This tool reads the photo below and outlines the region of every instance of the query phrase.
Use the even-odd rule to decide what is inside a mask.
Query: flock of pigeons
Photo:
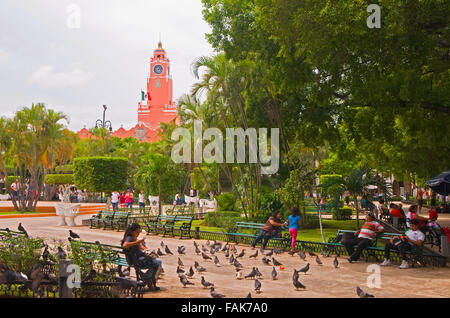
[[[258,294],[262,292],[262,285],[261,281],[263,277],[257,266],[253,266],[251,271],[246,275],[243,274],[244,266],[238,261],[246,256],[245,247],[238,253],[236,246],[228,243],[224,245],[220,242],[215,241],[212,243],[208,240],[205,247],[204,245],[199,246],[196,241],[193,242],[195,254],[202,257],[205,262],[210,261],[214,263],[218,267],[222,266],[217,254],[223,253],[229,264],[235,268],[236,276],[236,280],[250,279],[254,279],[254,291]],[[24,284],[24,288],[28,288],[42,296],[43,289],[39,287],[44,279],[57,283],[57,279],[55,275],[51,274],[44,274],[41,268],[42,264],[36,264],[25,274],[13,271],[3,264],[0,264],[0,284],[9,284],[20,282]],[[209,288],[211,297],[216,298],[224,298],[226,296],[216,291],[214,284],[206,280],[202,273],[208,271],[198,261],[194,261],[194,265],[187,268],[180,257],[186,254],[186,247],[182,245],[177,247],[177,251],[179,256],[176,272],[183,287],[195,284],[189,280],[193,278],[196,272],[201,275],[201,285],[205,288]],[[285,252],[275,247],[264,255],[265,250],[262,248],[247,257],[256,260],[260,253],[262,257],[261,260],[264,265],[272,266],[271,276],[272,280],[278,280],[278,274],[276,267],[283,269],[282,265],[274,256]],[[142,283],[131,279],[129,270],[123,273],[119,267],[117,280],[120,284],[120,290],[142,286]],[[317,265],[322,266],[323,264],[319,256],[306,246],[302,244],[302,248],[297,253],[291,251],[288,255],[295,256],[296,253],[304,262],[306,261],[308,252],[309,257],[314,258]],[[304,267],[298,270],[295,269],[291,280],[295,290],[306,289],[306,286],[300,282],[299,277],[300,272],[306,274],[311,268],[309,261]],[[174,255],[165,243],[161,242],[161,248],[151,252],[159,257],[167,255]],[[50,253],[46,244],[42,256],[44,264],[56,260]],[[355,291],[360,298],[372,298],[373,296],[365,292],[358,286]],[[67,255],[65,251],[60,246],[55,254],[58,259],[62,260],[66,259]],[[92,281],[97,274],[95,270],[92,270],[83,280],[83,282]],[[70,230],[69,233],[69,240],[80,239],[79,235]],[[19,222],[18,230],[28,236],[27,232]],[[333,262],[334,268],[339,268],[339,263],[336,255]],[[331,253],[325,253],[323,250],[319,253],[324,257],[329,257]],[[252,298],[251,291],[246,298]],[[160,250],[164,248],[164,253]]]
[[[223,253],[229,264],[235,268],[237,280],[250,279],[254,279],[254,291],[258,294],[262,292],[262,285],[261,281],[263,276],[258,267],[253,266],[251,272],[245,275],[243,274],[244,266],[238,261],[246,256],[245,247],[239,253],[235,245],[231,245],[227,243],[224,245],[220,242],[215,241],[211,243],[208,239],[205,246],[201,244],[201,248],[196,241],[193,242],[195,254],[202,257],[205,262],[211,261],[218,267],[222,266],[217,254]],[[195,261],[193,266],[186,266],[180,257],[186,254],[186,246],[178,246],[178,262],[176,272],[183,287],[195,284],[189,280],[193,278],[196,272],[201,275],[202,273],[206,272],[206,268]],[[271,279],[278,280],[278,273],[276,267],[282,268],[282,264],[274,256],[285,252],[275,247],[264,255],[264,249],[257,250],[247,257],[256,260],[259,255],[264,256],[260,259],[264,265],[272,266]],[[306,289],[306,286],[301,283],[299,279],[299,273],[307,274],[311,267],[309,262],[304,267],[298,270],[295,269],[291,280],[295,290]],[[315,262],[321,267],[323,264],[319,256],[305,246],[297,252],[288,252],[292,256],[298,255],[302,260],[306,261],[308,253],[311,258],[315,258]],[[211,297],[216,298],[224,298],[225,295],[217,292],[213,283],[207,281],[204,276],[200,276],[201,280],[200,283],[205,288],[209,288]],[[161,257],[169,254],[173,255],[168,246],[161,242],[161,247],[152,252]],[[368,298],[373,296],[362,291],[360,287],[356,287],[357,295],[362,298]],[[333,260],[333,267],[338,268],[339,264],[337,256]],[[320,252],[323,257],[329,257],[329,253]],[[246,298],[252,298],[251,291]],[[161,251],[163,248],[165,253]]]

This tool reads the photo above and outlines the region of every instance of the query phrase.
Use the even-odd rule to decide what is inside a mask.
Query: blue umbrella
[[[437,176],[427,181],[427,185],[434,191],[439,194],[446,196],[448,196],[450,192],[450,170],[445,172],[444,172]]]

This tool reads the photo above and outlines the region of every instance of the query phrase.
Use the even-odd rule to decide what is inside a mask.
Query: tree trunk
[[[161,199],[162,201],[161,194],[161,176],[159,176],[158,179],[158,184],[159,196],[158,205],[159,211],[159,215],[163,214],[162,213],[162,204]]]
[[[355,199],[354,199],[356,211],[356,229],[358,232],[359,228],[359,210],[357,197],[355,194]]]

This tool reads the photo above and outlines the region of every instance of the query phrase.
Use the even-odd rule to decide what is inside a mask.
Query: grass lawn
[[[323,225],[324,229],[323,228],[326,243],[330,237],[335,237],[338,229],[347,230],[355,230],[356,226],[356,220],[343,221],[327,220],[322,220]],[[319,228],[313,229],[303,230],[299,231],[298,240],[318,242],[322,242],[322,239]],[[224,232],[225,230],[221,228],[204,226],[204,220],[194,220],[192,224],[192,229],[195,229],[195,227],[199,226],[201,231]],[[360,224],[362,225],[364,221],[360,219]]]

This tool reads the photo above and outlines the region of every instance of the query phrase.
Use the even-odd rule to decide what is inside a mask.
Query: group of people
[[[390,255],[391,250],[397,250],[402,258],[402,262],[399,268],[404,269],[409,268],[408,259],[405,253],[414,249],[414,248],[422,246],[425,240],[425,232],[432,230],[436,231],[440,227],[436,222],[438,216],[435,210],[431,210],[428,218],[418,215],[418,205],[412,205],[406,215],[403,211],[401,204],[399,205],[392,205],[391,215],[405,220],[407,229],[405,233],[401,236],[392,238],[385,246],[385,258],[381,266],[391,266]],[[384,231],[384,227],[377,221],[373,213],[369,213],[366,217],[365,222],[361,229],[355,233],[346,233],[342,239],[342,243],[345,247],[350,257],[348,259],[350,263],[357,261],[360,257],[363,250],[372,245],[373,240]]]
[[[133,208],[133,203],[134,195],[132,190],[128,188],[128,190],[120,193],[116,191],[112,192],[111,197],[111,204],[113,208],[113,211],[117,211],[119,208]],[[138,201],[139,209],[140,213],[143,213],[145,210],[146,204],[144,192],[143,190],[140,190],[138,197]]]

